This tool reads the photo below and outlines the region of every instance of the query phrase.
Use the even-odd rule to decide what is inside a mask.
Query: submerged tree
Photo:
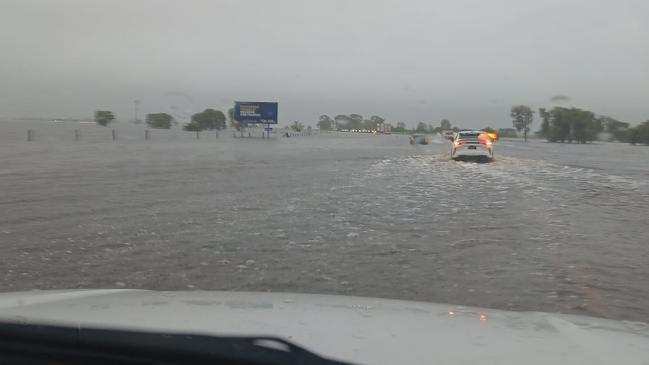
[[[107,126],[110,123],[115,119],[115,117],[112,111],[104,110],[97,110],[99,111],[95,111],[94,118],[95,122],[99,125],[103,126]]]
[[[527,142],[527,133],[529,132],[530,128],[529,128],[533,121],[533,116],[534,112],[529,106],[523,105],[519,105],[511,107],[510,115],[512,119],[512,123],[515,129],[519,132],[523,132],[525,142]]]
[[[146,115],[146,120],[145,118],[146,123],[150,128],[159,129],[170,129],[172,124],[173,118],[170,114],[164,113],[151,113]]]

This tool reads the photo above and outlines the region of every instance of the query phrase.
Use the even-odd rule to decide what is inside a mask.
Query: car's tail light
[[[456,140],[455,142],[454,140],[454,145],[457,146],[465,144],[467,142],[460,140]]]

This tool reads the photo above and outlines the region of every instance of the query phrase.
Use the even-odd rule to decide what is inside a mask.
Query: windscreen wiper
[[[273,337],[227,337],[203,335],[130,331],[98,328],[71,327],[37,324],[9,323],[0,323],[0,363],[31,364],[169,364],[235,364],[264,365],[289,364],[344,365],[345,363],[327,359],[296,345],[282,339]]]

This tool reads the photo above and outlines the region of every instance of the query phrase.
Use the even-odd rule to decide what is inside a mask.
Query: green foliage
[[[385,121],[386,120],[379,116],[371,116],[369,120],[365,120],[363,123],[363,129],[367,130],[371,130],[373,131],[378,130],[380,125],[384,124]]]
[[[348,129],[357,130],[363,129],[363,119],[362,115],[352,113],[352,114],[349,115],[349,118]]]
[[[428,133],[435,134],[440,133],[442,130],[440,126],[436,127],[431,124],[429,124],[428,127]]]
[[[347,129],[348,127],[349,122],[349,118],[347,115],[341,114],[334,117],[335,125],[335,126],[338,130],[343,129]]]
[[[294,121],[292,125],[291,123],[290,129],[297,132],[302,132],[300,131],[304,130],[304,125],[301,123],[297,121]]]
[[[334,120],[332,119],[327,115],[321,115],[316,125],[321,130],[332,130],[334,126]]]
[[[523,105],[520,105],[511,107],[510,115],[512,119],[512,123],[515,129],[519,132],[523,131],[525,141],[527,141],[527,133],[529,132],[530,128],[529,128],[533,121],[533,116],[534,112],[529,106]]]
[[[159,129],[170,129],[173,120],[172,116],[166,113],[151,113],[147,114],[145,119],[146,123],[150,128]]]
[[[349,116],[341,114],[334,117],[335,122],[338,129],[359,130],[364,129],[365,124],[361,115],[357,114],[350,114]]]
[[[610,134],[609,140],[612,141],[614,140],[622,142],[627,142],[628,140],[630,123],[622,122],[610,117],[603,116],[599,117],[605,132]]]
[[[370,121],[371,121],[377,125],[382,124],[385,122],[385,119],[379,116],[374,115],[376,116],[370,116]]]
[[[428,127],[425,123],[421,122],[419,122],[416,127],[415,131],[420,133],[424,133],[428,132]]]
[[[483,131],[487,132],[492,133],[496,132],[496,130],[488,126],[487,127],[482,129]]]
[[[107,126],[110,123],[115,119],[115,117],[112,111],[103,110],[97,110],[99,111],[95,111],[94,118],[95,122],[99,125],[103,126]]]
[[[359,114],[352,114],[346,115],[342,114],[336,115],[332,120],[329,116],[325,115],[320,116],[319,122],[317,124],[320,129],[327,130],[327,125],[332,125],[330,129],[347,130],[377,130],[385,124],[385,119],[379,116],[371,116],[368,120],[364,120],[363,116]]]
[[[627,138],[628,142],[634,145],[637,144],[642,144],[649,145],[649,119],[643,123],[635,127],[629,129],[627,133]]]
[[[450,130],[451,128],[451,122],[446,119],[442,119],[444,120],[441,120],[440,125],[441,130]]]
[[[549,111],[543,110],[542,116],[544,125],[547,119],[547,125],[542,127],[539,135],[543,136],[550,142],[571,142],[584,143],[591,142],[597,139],[597,135],[603,131],[604,125],[603,121],[595,116],[594,112],[573,108],[556,107]]]
[[[395,127],[392,130],[392,132],[400,133],[407,132],[406,125],[404,122],[397,122]]]
[[[196,123],[203,130],[211,130],[216,129],[218,130],[226,128],[226,118],[223,112],[213,109],[205,109],[204,111],[196,114],[192,115],[191,120],[192,123]]]
[[[188,131],[200,131],[202,130],[200,125],[196,122],[191,122],[189,123],[188,123],[183,126],[183,130]]]
[[[542,120],[541,127],[541,128],[536,134],[537,136],[546,138],[549,134],[550,126],[550,113],[544,108],[540,108],[539,110],[539,114]]]

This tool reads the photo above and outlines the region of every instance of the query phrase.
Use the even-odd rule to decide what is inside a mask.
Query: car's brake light
[[[461,140],[456,140],[455,142],[454,140],[454,145],[457,146],[467,143],[465,141]]]

